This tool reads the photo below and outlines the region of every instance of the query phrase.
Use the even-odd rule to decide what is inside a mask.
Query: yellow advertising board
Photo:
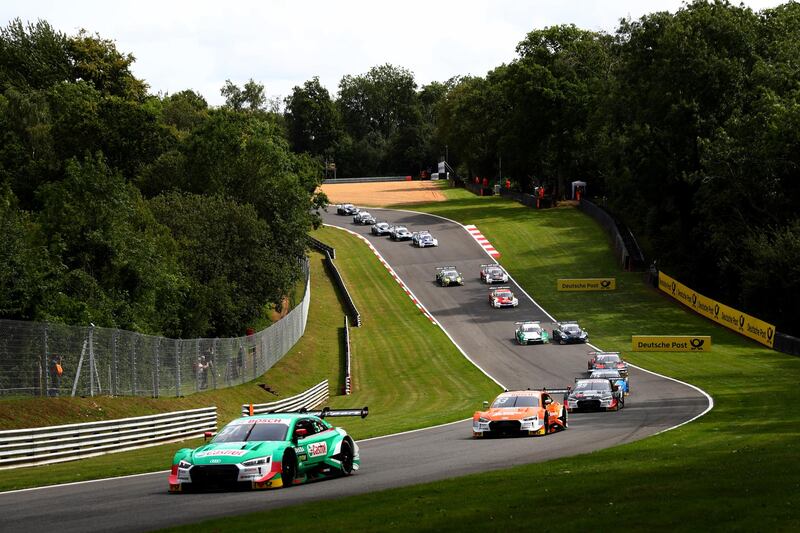
[[[683,352],[706,352],[711,351],[711,336],[658,336],[634,335],[632,338],[632,351],[660,351]]]
[[[775,327],[772,325],[698,293],[662,272],[659,272],[659,289],[698,313],[728,328],[768,346],[773,347],[775,332]]]
[[[616,278],[588,278],[586,279],[557,279],[557,291],[601,291],[616,290]]]

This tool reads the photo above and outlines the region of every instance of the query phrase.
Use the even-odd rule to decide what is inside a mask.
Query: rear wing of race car
[[[562,326],[570,324],[575,324],[577,327],[579,324],[577,320],[561,320],[563,321],[559,321],[556,323],[560,326]],[[608,352],[603,352],[606,353]]]
[[[363,408],[349,409],[332,409],[329,407],[325,407],[319,411],[308,411],[304,409],[298,412],[321,418],[335,417],[356,416],[362,417],[362,419],[367,417],[369,413],[368,407],[364,406]]]
[[[563,394],[563,398],[565,401],[573,389],[570,387],[563,388],[538,387],[530,390],[538,390],[544,393],[552,394]]]
[[[539,324],[542,322],[538,321],[522,321],[520,322],[515,322],[515,325],[532,324]]]
[[[482,268],[491,267],[495,267],[502,268],[498,263],[493,263],[489,264],[483,264],[479,266]]]
[[[436,267],[436,271],[440,271],[448,269],[456,270],[457,272],[457,268],[454,266],[439,266],[441,267]]]
[[[497,286],[487,289],[491,292],[499,290],[511,290],[511,287],[507,286]]]
[[[606,355],[616,355],[621,357],[621,356],[620,352],[613,352],[595,351],[591,351],[587,354],[591,356]]]

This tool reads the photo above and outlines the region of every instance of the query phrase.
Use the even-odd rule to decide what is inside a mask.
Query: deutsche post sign
[[[700,294],[660,271],[659,274],[659,289],[698,313],[728,328],[768,346],[773,347],[775,332],[775,326],[765,322]]]
[[[632,338],[632,351],[660,351],[683,352],[707,352],[711,350],[711,336],[654,336],[634,335]]]
[[[601,291],[616,290],[616,282],[615,278],[589,278],[585,279],[557,279],[557,291]]]

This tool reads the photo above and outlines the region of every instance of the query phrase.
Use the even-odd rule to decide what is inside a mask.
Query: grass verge
[[[450,530],[497,530],[519,528],[521,523],[544,530],[631,528],[658,531],[800,531],[800,415],[791,400],[800,378],[800,359],[768,350],[681,307],[642,282],[641,274],[622,272],[615,266],[605,234],[591,219],[572,207],[537,211],[500,199],[475,197],[462,190],[452,190],[449,202],[414,207],[465,223],[475,224],[503,255],[501,261],[524,288],[555,317],[580,319],[590,331],[593,342],[605,349],[622,351],[632,363],[700,386],[715,398],[715,409],[691,424],[638,442],[575,457],[359,496],[321,506],[317,503],[192,525],[192,531],[248,531],[254,522],[273,531],[293,530],[292,524],[324,521],[326,531]],[[711,353],[630,353],[630,334],[709,334],[715,346]],[[612,293],[557,293],[554,280],[560,277],[596,277],[616,275],[619,289]]]

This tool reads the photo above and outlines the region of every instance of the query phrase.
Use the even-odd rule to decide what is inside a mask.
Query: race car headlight
[[[523,422],[536,422],[538,421],[538,417],[536,416],[532,416],[534,417],[528,417],[523,419]]]
[[[481,416],[478,420],[479,423],[489,423],[489,419],[482,417]]]
[[[270,457],[264,457],[260,458],[254,459],[242,463],[245,467],[261,466],[266,465],[270,463]]]
[[[189,468],[194,465],[189,462],[185,460],[181,460],[178,464],[178,468],[185,469]]]

